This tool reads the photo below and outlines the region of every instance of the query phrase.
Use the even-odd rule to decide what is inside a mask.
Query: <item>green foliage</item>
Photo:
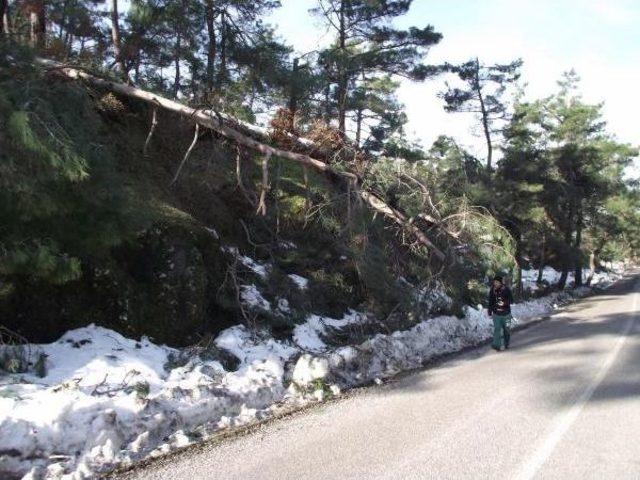
[[[321,0],[313,12],[322,18],[335,35],[335,42],[320,53],[318,62],[325,78],[323,107],[328,121],[335,110],[340,132],[346,134],[346,124],[348,112],[354,112],[354,120],[358,132],[362,129],[365,110],[376,113],[378,130],[375,134],[377,143],[381,142],[382,129],[395,131],[404,121],[397,106],[382,113],[379,108],[384,103],[395,102],[389,92],[391,78],[395,76],[409,77],[415,80],[423,80],[437,73],[439,68],[424,64],[424,58],[428,49],[439,42],[442,36],[430,25],[405,29],[392,28],[391,24],[394,19],[406,13],[411,5],[411,0],[376,2],[364,0]],[[360,144],[360,132],[356,134],[356,141]]]
[[[143,399],[147,398],[150,392],[150,386],[148,382],[146,381],[142,381],[134,384],[133,389],[136,395],[139,399]]]
[[[601,116],[602,105],[591,105],[583,102],[577,90],[579,80],[574,71],[567,73],[559,83],[560,89],[556,95],[536,102],[516,104],[514,115],[505,133],[506,145],[504,158],[497,173],[502,188],[497,203],[498,214],[517,240],[519,261],[521,265],[527,251],[542,264],[549,249],[565,274],[561,283],[570,269],[575,269],[579,285],[587,248],[595,257],[601,254],[606,244],[624,233],[623,210],[632,215],[633,209],[622,199],[629,198],[630,191],[623,178],[625,168],[638,151],[627,145],[617,143],[606,131]]]
[[[465,112],[475,114],[480,120],[487,147],[487,169],[492,170],[492,152],[494,143],[508,117],[508,104],[503,98],[508,87],[517,82],[520,76],[520,69],[523,63],[521,59],[516,60],[508,64],[497,64],[489,66],[483,65],[477,58],[460,65],[448,65],[446,69],[457,76],[461,86],[450,86],[447,82],[447,90],[440,93],[440,97],[444,99],[446,112]]]
[[[10,56],[7,43],[0,46],[0,191],[0,221],[4,227],[0,232],[0,276],[9,283],[17,276],[51,284],[62,284],[79,278],[82,272],[82,258],[88,254],[103,255],[129,233],[141,225],[132,211],[132,204],[115,169],[115,164],[109,145],[101,144],[95,133],[99,131],[98,115],[86,93],[76,85],[49,81],[30,65],[31,58],[17,48]]]

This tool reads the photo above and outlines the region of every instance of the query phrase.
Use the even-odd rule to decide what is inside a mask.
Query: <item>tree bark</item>
[[[539,262],[538,273],[537,284],[541,284],[543,280],[544,269],[546,260],[545,256],[546,242],[546,233],[543,233],[542,237],[542,241],[540,251],[540,257]]]
[[[177,99],[180,88],[180,62],[181,40],[181,35],[179,31],[177,34],[174,55],[174,65],[175,73],[173,89],[173,97]]]
[[[590,286],[595,272],[596,266],[596,255],[595,251],[592,251],[589,256],[589,266],[590,270],[589,275],[586,281],[586,286]]]
[[[213,5],[213,0],[206,0],[205,10],[208,39],[207,59],[206,82],[206,89],[208,94],[213,90],[214,86],[215,63],[216,49],[215,18],[216,16]]]
[[[69,78],[83,80],[96,87],[102,88],[128,97],[135,98],[170,111],[193,123],[198,123],[234,141],[238,144],[252,149],[266,156],[275,156],[301,164],[357,184],[359,177],[352,172],[335,170],[332,166],[308,155],[280,149],[256,140],[225,124],[222,116],[214,116],[202,110],[194,109],[163,97],[123,83],[118,83],[103,79],[77,69],[65,66],[51,60],[39,59],[39,63]],[[433,244],[422,230],[410,222],[406,215],[390,206],[375,194],[358,188],[358,195],[373,209],[391,220],[416,238],[418,242],[429,248],[441,262],[445,259],[444,253]]]
[[[359,107],[356,113],[356,134],[355,143],[356,147],[359,151],[360,148],[361,140],[362,125],[363,117],[363,110]]]
[[[581,249],[582,231],[583,224],[583,220],[582,207],[578,206],[577,210],[576,231],[576,236],[574,248],[575,262],[575,287],[579,287],[583,285],[582,273],[583,269],[582,261],[583,261]]]
[[[516,266],[515,291],[516,297],[518,300],[522,298],[523,293],[522,272],[522,265],[523,261],[522,254],[522,234],[518,231],[513,235],[516,240],[516,250],[515,254]]]
[[[299,65],[299,58],[294,58],[292,68],[292,76],[290,82],[290,88],[288,105],[289,115],[289,123],[288,128],[289,132],[295,132],[295,118],[297,113],[298,107],[298,96],[299,96],[297,84],[295,79],[298,72],[300,68]]]
[[[60,23],[58,35],[58,39],[62,41],[64,37],[65,30],[65,26],[67,19],[68,4],[68,0],[64,0],[62,10]],[[66,42],[63,43],[66,45]]]
[[[345,16],[346,4],[346,0],[342,0],[340,5],[339,20],[339,46],[340,52],[338,82],[338,109],[339,131],[343,138],[346,138],[346,107],[348,80],[347,67],[345,63],[346,51],[346,21]]]
[[[127,79],[128,77],[127,73],[121,45],[121,38],[119,24],[118,0],[112,0],[111,17],[112,26],[111,31],[115,60],[120,70],[120,72],[123,78]]]
[[[8,18],[8,0],[0,0],[0,34],[9,34],[10,32]]]
[[[489,124],[489,120],[480,83],[480,68],[479,61],[476,57],[476,70],[475,87],[481,109],[481,118],[485,139],[487,146],[487,171],[491,171],[492,165],[492,151],[493,151],[490,131]]]
[[[556,286],[559,290],[563,290],[565,288],[568,275],[569,268],[568,265],[564,264],[563,267],[560,278],[557,283]]]
[[[46,23],[46,13],[44,0],[32,0],[27,3],[27,10],[29,14],[30,30],[30,43],[33,48],[42,49],[45,45]]]
[[[227,77],[227,27],[225,17],[226,12],[222,11],[220,15],[220,63],[217,80],[217,89],[220,90]]]
[[[557,288],[561,290],[565,288],[569,270],[570,270],[572,263],[572,256],[573,252],[571,239],[572,235],[572,230],[568,229],[565,233],[564,243],[567,250],[564,256],[564,259],[562,265],[562,269],[561,276],[556,286]]]
[[[327,79],[324,89],[324,119],[327,126],[331,120],[331,100],[330,96],[331,90],[331,82]]]

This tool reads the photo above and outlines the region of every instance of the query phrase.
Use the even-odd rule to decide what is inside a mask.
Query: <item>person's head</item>
[[[495,275],[493,279],[493,286],[494,288],[498,288],[502,286],[503,284],[503,277],[499,275]]]

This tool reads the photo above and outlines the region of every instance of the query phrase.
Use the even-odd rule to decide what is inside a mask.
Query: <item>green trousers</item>
[[[492,343],[494,347],[499,348],[504,344],[505,348],[508,348],[510,339],[510,331],[509,326],[511,318],[511,314],[503,315],[497,315],[495,314],[492,316],[494,328],[493,335],[493,341]]]

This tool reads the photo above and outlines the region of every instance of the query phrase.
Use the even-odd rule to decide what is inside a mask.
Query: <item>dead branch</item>
[[[444,253],[433,244],[419,228],[407,220],[406,216],[400,212],[390,207],[376,196],[366,191],[360,190],[360,196],[377,211],[383,214],[401,226],[406,230],[410,231],[419,241],[421,243],[430,248],[442,262],[445,258]]]
[[[254,206],[257,204],[257,200],[251,196],[245,187],[243,181],[242,174],[241,161],[242,163],[241,146],[236,144],[236,182],[238,188],[249,204]]]
[[[152,119],[152,123],[147,137],[143,148],[143,154],[146,158],[147,155],[149,145],[156,128],[158,122],[157,121],[157,108],[154,108],[153,111]]]
[[[175,174],[173,179],[170,184],[171,187],[177,180],[183,167],[188,159],[198,140],[199,136],[199,124],[195,123],[195,130],[193,139],[178,168]]]
[[[266,195],[269,189],[269,178],[268,165],[271,155],[270,153],[267,153],[263,159],[262,164],[262,181],[261,192],[256,213],[256,214],[260,214],[265,217],[267,212],[266,207]]]

